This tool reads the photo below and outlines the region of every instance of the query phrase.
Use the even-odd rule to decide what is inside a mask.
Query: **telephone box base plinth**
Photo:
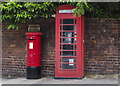
[[[27,79],[39,79],[41,76],[41,67],[27,67]]]
[[[54,77],[54,79],[81,79],[82,81],[82,78],[77,78],[65,77]]]

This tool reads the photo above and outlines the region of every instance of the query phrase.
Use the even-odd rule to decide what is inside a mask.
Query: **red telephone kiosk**
[[[27,34],[26,32],[27,38],[27,79],[37,79],[41,77],[41,35],[43,35],[43,33],[37,32],[28,32]]]
[[[71,10],[75,8],[76,7],[69,5],[62,5],[58,7],[56,14],[56,31],[55,52],[55,78],[82,78],[84,75],[84,16],[78,17],[79,16],[74,17],[73,14],[73,10]]]

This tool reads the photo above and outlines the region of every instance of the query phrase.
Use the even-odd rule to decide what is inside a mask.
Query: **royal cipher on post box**
[[[41,35],[43,35],[43,33],[37,32],[28,32],[27,34],[26,32],[27,38],[27,79],[36,79],[41,77]]]
[[[84,17],[83,15],[79,17],[77,14],[74,18],[73,12],[75,11],[71,10],[75,8],[76,7],[69,5],[62,5],[60,6],[59,6],[56,12],[56,30],[55,52],[55,78],[82,78],[84,75]]]

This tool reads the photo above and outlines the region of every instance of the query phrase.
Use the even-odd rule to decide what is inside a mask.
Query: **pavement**
[[[12,79],[2,78],[2,84],[118,84],[118,79],[98,79],[86,78],[86,77],[82,79],[55,79],[52,77],[42,77],[44,78],[37,79],[33,79],[19,78]]]

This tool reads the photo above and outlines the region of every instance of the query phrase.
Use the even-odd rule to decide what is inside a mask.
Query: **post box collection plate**
[[[29,49],[33,49],[33,42],[30,42],[29,45]]]

